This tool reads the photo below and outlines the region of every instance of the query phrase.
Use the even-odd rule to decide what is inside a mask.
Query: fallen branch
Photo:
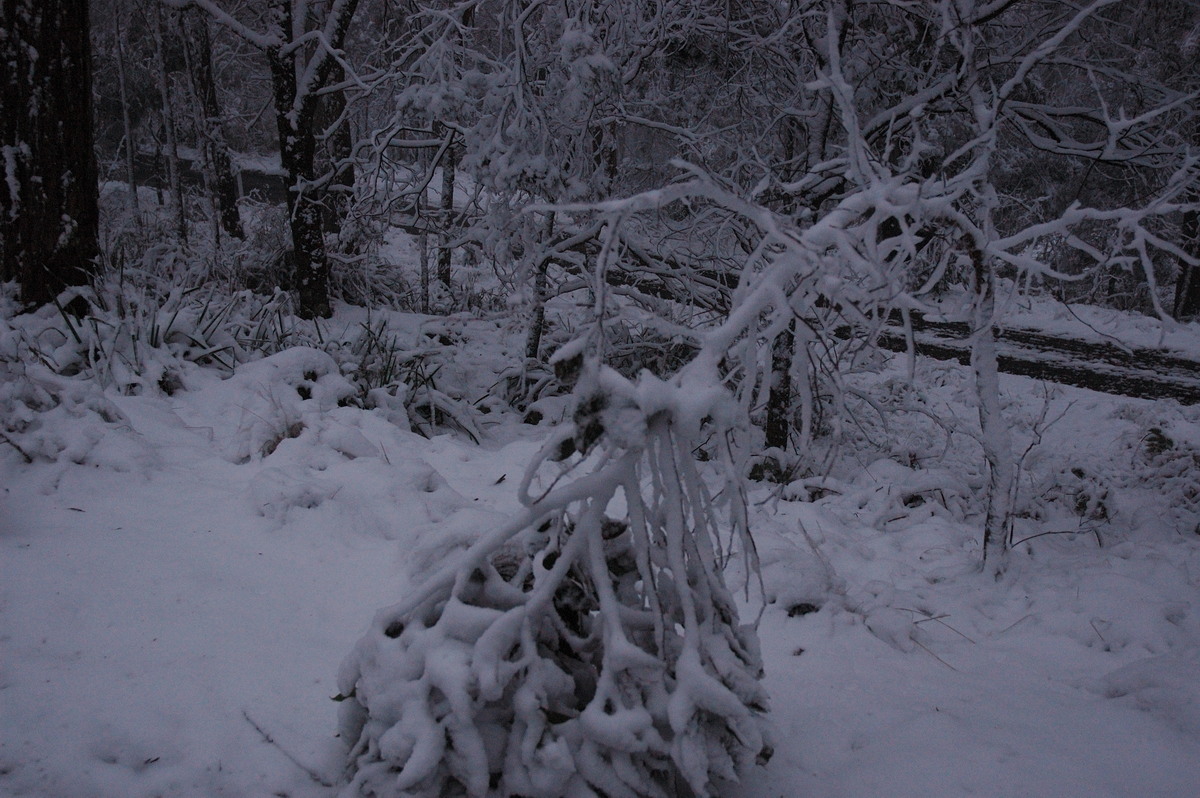
[[[0,441],[8,444],[21,454],[27,464],[31,464],[34,462],[32,457],[21,447],[15,442],[3,433],[0,433]]]
[[[242,715],[260,736],[264,742],[272,746],[282,753],[285,757],[317,784],[331,790],[335,784],[323,778],[314,770],[301,763],[294,755],[284,748],[249,715],[247,710],[243,710]]]

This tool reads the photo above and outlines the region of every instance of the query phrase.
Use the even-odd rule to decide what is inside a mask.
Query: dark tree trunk
[[[323,96],[320,109],[318,126],[325,137],[324,153],[327,159],[330,178],[327,192],[324,222],[325,231],[332,234],[340,234],[349,212],[355,177],[353,161],[353,139],[350,121],[346,111],[347,104],[345,92],[337,91]],[[340,84],[345,78],[345,69],[339,64],[334,68],[331,82]]]
[[[153,26],[156,64],[155,72],[160,95],[160,110],[166,147],[166,158],[168,170],[168,184],[176,230],[180,241],[187,241],[187,224],[182,187],[181,171],[175,123],[174,104],[172,100],[171,80],[166,61],[165,50],[166,46],[161,6],[156,2],[153,7],[154,27]]]
[[[791,373],[795,347],[795,321],[793,320],[785,331],[775,339],[772,354],[771,383],[768,397],[765,430],[765,445],[769,448],[778,448],[786,453],[792,428],[792,390]]]
[[[268,51],[272,77],[281,162],[291,185],[287,201],[292,239],[298,314],[304,318],[328,318],[332,313],[328,297],[329,265],[321,222],[321,205],[314,185],[316,140],[313,129],[313,106],[296,108],[297,86],[294,54],[285,51],[291,38],[292,18],[290,0],[275,0],[272,8],[281,45]]]
[[[454,133],[438,122],[434,127],[441,130],[447,138],[441,164],[442,178],[440,209],[440,224],[441,228],[437,270],[438,278],[448,289],[452,289],[451,247],[454,231],[454,194],[459,156],[458,148],[454,142]]]
[[[334,211],[333,216],[337,222],[339,232],[346,220],[352,203],[355,180],[355,170],[353,160],[353,139],[350,121],[348,117],[342,120],[337,127],[330,142],[331,156],[334,163],[335,172],[333,181]],[[337,96],[341,98],[344,107],[344,94],[338,92]]]
[[[123,43],[125,36],[122,23],[124,18],[118,20],[117,41],[117,58],[118,82],[123,124],[126,177],[129,190],[129,209],[135,225],[140,229],[141,215],[135,169],[136,146],[131,118],[127,84],[125,47]]]
[[[66,287],[87,283],[98,253],[97,171],[93,149],[88,0],[0,0],[0,81],[3,85],[0,119],[0,164],[7,178],[0,181],[0,277],[19,282],[23,302],[36,306],[51,301]]]
[[[291,185],[287,201],[293,250],[298,313],[302,318],[329,317],[331,312],[328,294],[329,264],[321,221],[322,206],[314,185],[316,140],[313,130],[312,112],[302,113],[295,112],[296,80],[292,59],[273,49],[269,54],[272,76],[281,162]],[[290,30],[290,6],[287,15]]]
[[[190,9],[183,14],[184,37],[186,44],[193,90],[199,107],[202,128],[199,132],[203,139],[203,145],[212,180],[211,188],[219,213],[221,226],[227,235],[240,239],[245,237],[239,214],[237,184],[223,130],[214,76],[207,16],[198,9]]]
[[[1195,266],[1185,263],[1180,263],[1181,272],[1176,285],[1173,314],[1177,320],[1189,320],[1200,317],[1200,266]],[[1185,249],[1193,258],[1200,258],[1200,212],[1193,210],[1185,213],[1181,228]],[[1196,196],[1193,201],[1200,201],[1200,196]]]
[[[428,314],[431,309],[431,291],[429,247],[429,237],[426,224],[422,217],[425,204],[425,190],[423,189],[416,197],[416,219],[421,220],[420,232],[418,236],[418,241],[420,264],[421,303],[421,312]]]
[[[257,33],[215,10],[218,19],[255,46],[263,50],[269,63],[282,167],[288,175],[290,189],[287,202],[292,240],[297,312],[303,318],[330,317],[331,309],[329,298],[330,269],[322,221],[324,192],[316,179],[317,119],[321,93],[340,64],[334,53],[342,48],[359,0],[340,0],[320,9],[316,4],[296,3],[303,10],[301,19],[294,15],[293,0],[267,0],[267,33]]]
[[[295,46],[293,40],[293,16],[291,0],[272,0],[270,8],[272,34],[278,43],[268,48],[266,52],[270,66],[282,165],[291,183],[288,206],[293,247],[298,315],[303,318],[328,317],[332,314],[329,298],[330,265],[324,241],[322,215],[324,195],[316,181],[316,115],[319,99],[317,94],[327,83],[338,65],[325,48],[318,49],[309,60],[304,61],[304,48]],[[325,31],[327,43],[332,50],[341,48],[358,0],[348,0],[335,6],[337,17],[328,19]],[[302,66],[306,81],[302,87],[297,81],[297,66]]]
[[[545,304],[547,300],[549,257],[543,256],[536,266],[534,286],[534,304],[533,315],[527,337],[525,355],[527,360],[540,362],[540,345],[545,327]],[[545,247],[551,246],[553,237],[555,214],[552,212],[547,215],[542,242]]]

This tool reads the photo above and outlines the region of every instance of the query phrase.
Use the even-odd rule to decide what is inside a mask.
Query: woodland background
[[[137,536],[219,522],[239,534],[196,550],[214,558],[194,597],[229,578],[216,551],[277,534],[305,541],[294,567],[318,575],[349,526],[392,554],[403,577],[378,576],[358,612],[389,602],[345,658],[336,686],[341,745],[297,755],[255,719],[261,705],[281,724],[288,713],[262,693],[239,695],[196,752],[145,711],[54,745],[54,718],[86,705],[34,689],[41,668],[96,675],[108,666],[36,643],[61,558],[29,559],[4,605],[23,740],[0,756],[0,786],[21,795],[239,791],[359,795],[669,795],[802,789],[833,794],[1001,792],[952,766],[937,783],[897,765],[897,757],[955,761],[969,744],[945,726],[916,745],[870,722],[870,704],[849,699],[831,724],[805,714],[816,680],[862,682],[848,663],[879,660],[878,693],[899,728],[920,732],[911,700],[885,683],[908,666],[861,649],[882,641],[892,654],[971,674],[953,687],[921,671],[915,683],[994,701],[1015,684],[987,664],[1014,627],[1038,617],[1014,650],[1067,690],[1050,723],[1115,729],[1111,744],[1133,757],[1123,734],[1151,734],[1166,761],[1115,768],[1093,751],[1071,784],[1093,791],[1185,784],[1200,736],[1194,680],[1200,487],[1200,101],[1200,7],[1185,0],[854,2],[515,0],[393,2],[389,0],[5,0],[0,248],[5,284],[0,361],[7,545],[19,554],[65,511],[122,518],[121,495],[197,497],[173,522],[126,519]],[[1039,764],[1011,783],[1012,794],[1061,794],[1066,757],[1015,732],[1047,697],[1027,689],[1002,719],[958,707],[981,752],[1015,751]],[[288,592],[277,570],[247,568],[230,595],[261,595],[268,583],[335,627],[352,609]],[[96,528],[62,524],[74,546],[109,564],[84,578],[86,608],[124,565],[104,557]],[[287,756],[284,770],[239,753],[236,774],[212,775],[213,750],[241,738]],[[1020,335],[1052,377],[1012,378]],[[168,680],[173,666],[132,645],[120,657]],[[198,497],[217,484],[238,500],[220,519]],[[1131,582],[1118,607],[1097,587],[1114,568]],[[330,646],[291,638],[276,648],[322,661]],[[1062,639],[1088,651],[1038,660],[1038,652]],[[501,473],[458,472],[449,449]],[[229,644],[252,658],[255,638],[243,624]],[[927,337],[938,324],[956,339],[948,355]],[[1127,699],[1157,731],[1104,703]],[[135,611],[111,620],[141,640]],[[142,683],[125,673],[105,681],[110,692]],[[171,729],[207,712],[198,696]],[[824,648],[785,645],[798,628]],[[182,635],[181,653],[206,637]]]

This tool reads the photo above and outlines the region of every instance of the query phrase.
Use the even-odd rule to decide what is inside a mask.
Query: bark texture
[[[1174,315],[1177,320],[1185,321],[1200,317],[1200,268],[1186,263],[1180,263],[1181,271],[1177,282],[1174,301]],[[1182,228],[1185,250],[1194,257],[1200,258],[1200,212],[1193,210],[1184,213]],[[1200,202],[1200,191],[1192,201]]]
[[[212,53],[207,17],[198,9],[190,9],[183,13],[184,39],[187,49],[191,82],[200,114],[202,143],[212,179],[211,187],[219,213],[221,227],[227,235],[240,239],[244,237],[237,201],[238,197],[237,183],[222,126],[222,117],[216,89],[212,60]]]
[[[0,259],[2,279],[18,281],[24,303],[39,305],[53,300],[65,287],[87,283],[98,253],[97,172],[93,148],[91,80],[87,0],[0,0],[0,52],[2,95],[0,122]]]
[[[768,448],[777,448],[785,452],[788,450],[790,434],[793,426],[792,421],[793,395],[791,374],[795,351],[795,320],[775,340],[772,351],[772,362],[765,428],[765,443]]]
[[[320,47],[309,59],[304,59],[304,48],[296,46],[293,39],[294,21],[291,0],[272,0],[271,12],[272,32],[276,44],[266,49],[271,72],[282,168],[287,172],[291,186],[288,201],[296,283],[297,312],[303,318],[328,317],[332,315],[329,297],[330,264],[324,241],[323,215],[324,197],[316,175],[318,92],[326,86],[338,65],[329,52],[341,48],[358,0],[346,0],[334,4],[324,30],[329,47]],[[303,84],[296,79],[298,71],[303,74]]]
[[[177,236],[180,241],[186,242],[188,234],[186,210],[182,186],[182,166],[180,157],[171,79],[166,58],[166,35],[162,18],[163,10],[156,2],[153,7],[155,68],[154,72],[160,97],[160,115],[164,140],[160,142],[160,152],[165,149],[172,214]]]
[[[447,142],[441,164],[442,181],[440,207],[440,237],[437,270],[438,278],[448,290],[453,289],[452,276],[452,250],[451,245],[455,225],[454,212],[454,190],[456,182],[459,157],[458,146],[454,141],[454,133],[439,122],[434,124],[435,133],[446,135]]]

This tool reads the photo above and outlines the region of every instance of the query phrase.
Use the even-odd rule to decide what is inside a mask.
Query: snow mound
[[[1200,646],[1194,645],[1164,654],[1143,659],[1115,670],[1099,679],[1092,687],[1093,691],[1111,699],[1131,702],[1140,710],[1160,718],[1186,734],[1200,736],[1200,665]]]
[[[40,364],[0,363],[0,429],[8,446],[26,459],[92,465],[125,472],[146,470],[155,463],[154,450],[134,432],[127,418],[93,381],[60,376]]]
[[[340,372],[334,359],[326,353],[312,348],[296,347],[241,366],[227,380],[202,387],[188,402],[190,426],[208,431],[216,447],[229,462],[238,463],[268,457],[286,440],[297,438],[306,433],[320,435],[322,430],[338,420],[326,416],[342,402],[355,394],[356,389]],[[344,429],[340,432],[325,432],[326,440],[354,457],[371,452],[366,443]]]

